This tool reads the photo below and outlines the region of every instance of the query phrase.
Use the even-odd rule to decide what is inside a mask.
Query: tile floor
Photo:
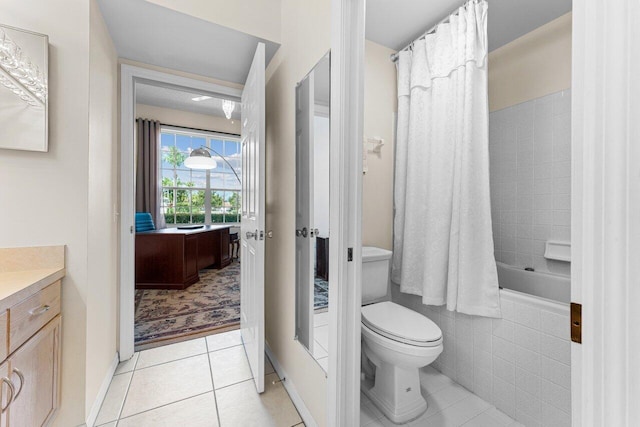
[[[314,346],[311,350],[314,357],[326,373],[328,372],[328,339],[329,335],[328,330],[328,312],[314,313]]]
[[[421,417],[404,425],[412,427],[522,427],[522,425],[438,371],[430,365],[420,371],[422,392],[428,402],[428,409]],[[361,394],[361,426],[373,427],[386,426],[397,426],[387,419],[364,394]]]
[[[240,339],[240,331],[236,330],[139,352],[131,359],[119,365],[113,378],[95,424],[102,427],[142,427],[175,426],[204,427],[269,426],[280,427],[303,426],[302,420],[269,361],[265,362],[265,393],[257,395],[250,370]]]

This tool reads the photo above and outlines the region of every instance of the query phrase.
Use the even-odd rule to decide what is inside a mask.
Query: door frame
[[[635,310],[640,296],[637,280],[640,275],[640,266],[637,261],[640,256],[640,173],[637,166],[640,161],[640,149],[638,143],[640,136],[640,86],[636,80],[640,70],[640,58],[635,41],[640,40],[640,28],[635,24],[640,18],[640,4],[635,0],[584,0],[573,3],[572,60],[572,301],[581,304],[582,321],[581,344],[571,342],[572,380],[572,422],[574,426],[617,425],[630,425],[640,417],[640,407],[636,404],[640,399],[640,336],[637,331]]]
[[[327,393],[327,426],[360,426],[360,364],[361,296],[362,152],[364,77],[364,48],[365,0],[332,0],[331,21],[331,81],[330,120],[330,216],[329,281],[331,285],[329,291],[329,367]],[[351,261],[347,258],[350,250],[352,254]]]
[[[165,88],[187,90],[191,92],[240,102],[242,90],[214,83],[127,64],[120,64],[120,190],[119,201],[120,211],[119,254],[119,297],[118,352],[120,361],[128,360],[134,353],[134,321],[135,268],[135,113],[136,84],[142,83]]]

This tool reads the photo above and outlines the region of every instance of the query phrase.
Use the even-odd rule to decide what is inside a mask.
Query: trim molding
[[[640,416],[640,364],[640,341],[637,329],[637,304],[640,299],[638,280],[640,276],[640,158],[640,82],[640,59],[637,42],[640,38],[640,2],[636,0],[585,0],[573,2],[572,95],[572,259],[572,302],[582,304],[582,344],[572,343],[572,422],[574,426],[635,426]]]
[[[86,426],[93,427],[105,398],[112,379],[115,373],[117,367],[119,363],[119,357],[118,353],[116,353],[103,380],[93,404],[87,418],[86,422]]]
[[[282,379],[282,383],[290,397],[293,403],[300,415],[304,424],[308,427],[318,427],[318,425],[298,393],[292,381],[283,369],[267,343],[265,342],[265,352],[279,377]]]
[[[330,217],[331,241],[329,258],[331,267],[330,271],[329,310],[329,370],[327,392],[327,425],[333,427],[347,427],[360,425],[360,365],[361,267],[362,155],[364,76],[365,0],[333,0],[331,16],[331,77],[330,200]],[[352,251],[352,261],[348,260],[348,254]]]

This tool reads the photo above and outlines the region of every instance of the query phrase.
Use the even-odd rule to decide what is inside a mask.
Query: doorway
[[[134,341],[136,351],[239,328],[240,318],[240,274],[239,251],[241,146],[240,137],[240,106],[233,101],[184,90],[163,87],[141,82],[136,88],[137,185],[136,212],[151,211],[155,230],[136,232],[136,273]],[[158,256],[172,256],[175,248],[161,251],[163,241],[174,241],[177,237],[164,232],[173,229],[178,233],[186,233],[197,241],[198,253],[195,269],[188,276],[176,277],[170,261],[158,262]],[[211,151],[217,167],[209,170],[188,168],[187,164],[190,153],[203,147]],[[140,193],[157,193],[157,203],[149,209]],[[149,181],[141,171],[152,168],[149,175],[156,178]],[[155,159],[145,163],[148,157]]]
[[[173,229],[181,228],[186,248],[207,244],[207,248],[215,246],[209,259],[184,257],[194,274],[186,274],[178,285],[151,283],[162,281],[155,277],[149,280],[140,277],[141,262],[150,262],[158,271],[158,242],[150,239],[146,244],[154,254],[145,261],[139,260],[144,248],[141,236],[151,239],[153,232],[136,234],[135,220],[136,204],[134,183],[136,167],[134,132],[122,132],[121,173],[121,294],[120,317],[120,359],[125,360],[132,356],[133,351],[238,328],[240,306],[238,249],[231,245],[232,235],[238,236],[239,214],[232,208],[238,199],[239,181],[232,164],[240,162],[239,108],[227,118],[210,119],[208,126],[198,126],[196,114],[207,113],[207,107],[199,103],[199,113],[187,110],[189,103],[208,102],[210,112],[214,112],[226,100],[239,105],[241,90],[129,65],[122,65],[122,129],[136,129],[135,119],[152,119],[158,127],[158,156],[159,200],[156,221]],[[220,172],[190,170],[183,165],[190,152],[204,145],[220,154]],[[167,111],[169,104],[174,107],[173,113],[167,117]],[[204,228],[211,228],[211,232],[203,233]],[[131,285],[141,282],[136,289]],[[136,267],[136,251],[139,263]]]

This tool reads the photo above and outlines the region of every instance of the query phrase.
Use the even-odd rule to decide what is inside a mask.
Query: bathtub
[[[502,263],[496,262],[500,289],[505,290],[513,291],[565,304],[570,303],[570,278],[564,276],[543,272],[529,271]]]

